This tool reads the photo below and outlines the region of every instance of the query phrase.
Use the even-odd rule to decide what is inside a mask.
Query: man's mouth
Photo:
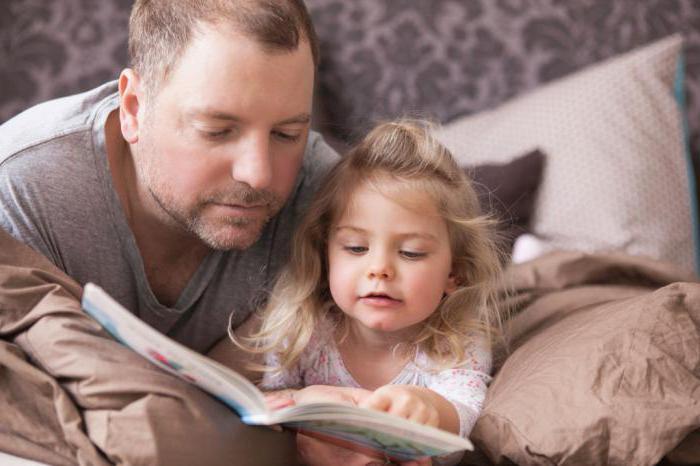
[[[267,211],[267,205],[263,204],[243,204],[213,203],[216,208],[224,210],[230,214],[235,215],[244,215],[258,212]]]
[[[234,208],[245,208],[249,209],[266,207],[267,203],[254,203],[234,202],[230,203],[228,202],[213,202],[213,204],[220,206]]]

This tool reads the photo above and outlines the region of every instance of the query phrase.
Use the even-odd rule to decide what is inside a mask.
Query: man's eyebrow
[[[288,118],[277,123],[277,125],[300,124],[307,124],[311,122],[311,115],[308,113],[301,113],[301,114]]]
[[[242,122],[241,118],[235,115],[215,109],[204,107],[202,108],[195,108],[188,112],[189,117],[203,117],[213,119],[237,122]],[[277,125],[300,124],[308,124],[311,120],[311,115],[308,113],[302,113],[275,123]]]
[[[187,115],[191,117],[203,117],[213,119],[225,120],[234,121],[242,121],[239,117],[216,109],[205,107],[200,108],[194,108],[187,112]]]

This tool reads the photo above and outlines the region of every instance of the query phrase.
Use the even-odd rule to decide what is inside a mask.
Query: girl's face
[[[444,294],[454,290],[455,284],[451,272],[452,257],[447,226],[430,197],[424,193],[409,193],[403,197],[412,208],[407,208],[382,194],[369,185],[363,184],[354,191],[347,209],[332,227],[328,244],[329,282],[332,297],[341,310],[352,319],[358,330],[366,329],[372,332],[395,332],[412,329],[435,311]]]

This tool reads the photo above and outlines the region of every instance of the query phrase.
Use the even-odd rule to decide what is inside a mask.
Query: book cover
[[[156,365],[199,387],[227,405],[238,414],[243,422],[253,425],[269,425],[278,424],[339,445],[398,461],[449,454],[457,451],[474,449],[470,441],[454,434],[432,427],[418,424],[386,413],[338,403],[315,403],[299,405],[273,411],[267,408],[264,395],[254,384],[241,375],[217,362],[182,345],[157,331],[128,311],[98,286],[89,283],[85,286],[82,301],[83,309],[103,326],[115,339],[143,356]]]

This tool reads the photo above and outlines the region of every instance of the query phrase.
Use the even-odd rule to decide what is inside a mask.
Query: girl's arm
[[[372,395],[371,391],[360,388],[323,385],[312,385],[296,391],[292,396],[297,404],[320,402],[327,402],[340,403],[360,406],[368,397]]]
[[[302,404],[326,402],[338,403],[354,405],[361,405],[366,398],[370,396],[373,392],[360,388],[320,385],[312,385],[307,387],[298,389],[282,389],[266,392],[266,400],[270,409],[278,409],[297,404]]]
[[[461,366],[441,371],[430,378],[428,388],[439,394],[451,403],[458,414],[459,424],[459,436],[468,437],[481,412],[488,386],[491,381],[492,357],[489,343],[483,335],[472,333],[466,348],[466,362]]]

